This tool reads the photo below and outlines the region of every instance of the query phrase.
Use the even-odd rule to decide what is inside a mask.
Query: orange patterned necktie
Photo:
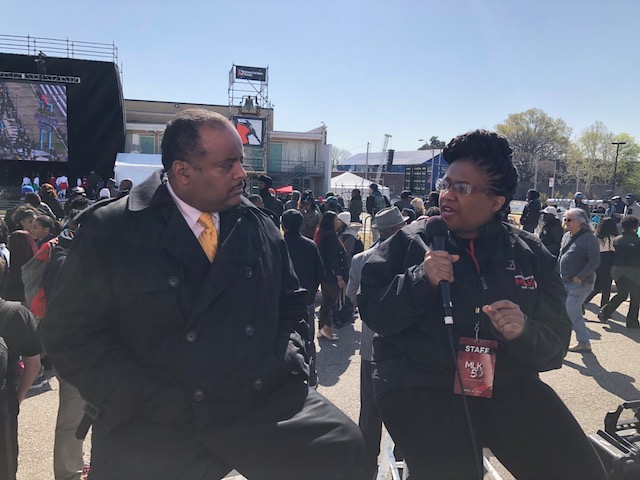
[[[218,232],[214,224],[210,213],[204,212],[200,214],[198,221],[205,229],[199,234],[198,240],[209,260],[213,263],[218,247]]]

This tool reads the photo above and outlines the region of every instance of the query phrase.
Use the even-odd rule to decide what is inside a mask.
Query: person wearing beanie
[[[533,233],[539,222],[541,209],[540,194],[537,190],[531,189],[527,191],[527,200],[528,202],[524,208],[521,218],[520,223],[525,231]]]
[[[282,214],[282,226],[284,233],[284,237],[294,269],[302,287],[307,291],[306,300],[308,313],[307,322],[309,326],[309,336],[310,340],[307,344],[307,351],[310,361],[310,370],[309,387],[317,387],[316,355],[315,340],[315,297],[320,284],[324,277],[324,267],[316,243],[300,234],[300,229],[303,223],[303,215],[299,210],[289,209]]]

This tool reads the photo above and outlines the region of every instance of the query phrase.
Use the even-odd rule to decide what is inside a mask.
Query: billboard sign
[[[235,78],[240,79],[254,81],[266,82],[267,69],[258,67],[236,66]]]

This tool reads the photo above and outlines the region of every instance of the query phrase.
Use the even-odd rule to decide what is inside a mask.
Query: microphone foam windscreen
[[[448,227],[446,223],[441,216],[433,216],[428,219],[425,226],[425,232],[427,237],[431,238],[434,236],[448,236]]]

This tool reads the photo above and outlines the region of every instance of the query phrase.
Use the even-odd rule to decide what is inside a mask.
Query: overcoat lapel
[[[241,277],[251,278],[256,263],[260,257],[262,247],[255,231],[250,228],[251,221],[250,214],[243,214],[245,207],[241,206],[220,214],[221,232],[220,238],[221,244],[214,260],[203,283],[190,316],[188,323],[194,322],[203,311]]]
[[[200,281],[204,280],[210,267],[209,262],[197,239],[189,227],[175,204],[166,206],[164,214],[167,221],[167,227],[164,231],[160,241],[161,247],[165,249],[167,253],[180,261],[189,270],[189,274],[194,276]]]

